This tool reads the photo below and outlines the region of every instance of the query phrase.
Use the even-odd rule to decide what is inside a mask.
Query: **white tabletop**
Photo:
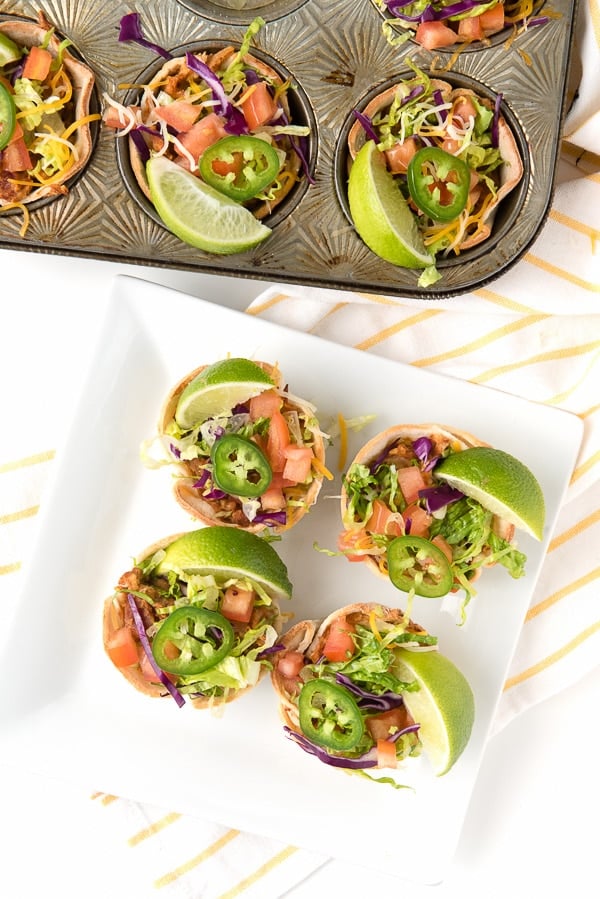
[[[333,895],[352,897],[376,894],[381,887],[391,896],[477,897],[523,897],[564,894],[583,898],[597,894],[597,800],[600,783],[597,760],[600,731],[600,671],[594,673],[556,697],[524,713],[490,741],[476,785],[455,860],[443,884],[436,887],[408,886],[389,877],[378,877],[371,868],[331,862],[286,894],[295,899]],[[21,899],[56,894],[65,897],[142,897],[127,865],[127,853],[120,854],[117,846],[113,858],[100,857],[92,829],[91,804],[76,785],[44,780],[3,767],[0,758],[0,787],[2,798],[3,848],[0,869],[0,896]],[[36,353],[51,336],[51,327],[69,329],[69,321],[53,319],[53,297],[71,295],[71,315],[94,326],[100,301],[106,297],[117,274],[125,274],[163,284],[204,299],[242,310],[267,286],[262,282],[38,254],[0,250],[3,277],[2,304],[3,342],[18,340],[36,365]],[[1,358],[2,408],[11,410],[16,388]],[[75,855],[71,850],[75,829],[89,828],[89,841]],[[398,821],[398,872],[411,863],[402,855],[402,833],[411,821]],[[10,453],[10,415],[3,415],[2,454]],[[83,358],[84,348],[76,346],[73,359]],[[377,827],[375,820],[359,826]]]

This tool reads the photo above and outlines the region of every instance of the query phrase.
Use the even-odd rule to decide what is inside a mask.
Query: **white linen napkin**
[[[559,182],[547,225],[520,263],[488,287],[462,297],[428,302],[279,285],[267,290],[250,305],[249,313],[373,353],[491,386],[577,413],[585,424],[585,436],[563,509],[526,619],[497,714],[496,732],[517,714],[576,681],[598,664],[600,657],[600,612],[597,596],[600,573],[600,403],[598,373],[600,350],[600,59],[599,0],[581,0],[573,72],[582,72],[577,97],[566,121]],[[240,832],[171,811],[102,794],[81,796],[81,805],[96,810],[94,840],[98,859],[115,866],[115,884],[126,883],[129,897],[151,896],[232,899],[237,896],[278,899],[325,863],[328,858],[280,842]],[[0,601],[7,617],[19,594],[20,571],[28,556],[35,520],[54,455],[52,447],[39,451],[39,435],[11,431],[0,456]],[[68,815],[77,816],[77,801],[70,799]],[[23,393],[40,385],[20,382]],[[81,844],[90,837],[82,830]]]

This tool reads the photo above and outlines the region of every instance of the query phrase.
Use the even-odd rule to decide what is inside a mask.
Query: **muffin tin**
[[[134,44],[117,42],[121,16],[138,11],[146,38],[171,51],[240,44],[249,22],[260,15],[266,23],[252,41],[251,51],[297,83],[296,112],[312,126],[309,155],[314,184],[304,181],[267,221],[274,233],[255,250],[227,257],[207,254],[188,246],[166,230],[133,181],[124,139],[116,139],[113,131],[96,125],[94,150],[88,167],[70,187],[68,196],[31,208],[31,222],[24,238],[19,235],[23,217],[16,211],[0,212],[0,246],[195,271],[427,299],[461,294],[484,286],[512,266],[532,245],[547,217],[552,198],[563,120],[567,105],[567,80],[577,4],[566,0],[550,0],[540,11],[552,14],[545,25],[533,27],[513,40],[492,40],[489,46],[469,47],[454,58],[455,47],[429,52],[411,40],[393,47],[382,34],[383,16],[373,0],[349,4],[336,0],[280,0],[239,9],[239,0],[147,0],[143,3],[124,4],[115,0],[49,0],[33,3],[11,0],[2,4],[2,19],[10,14],[35,19],[40,8],[57,30],[71,39],[76,52],[96,72],[96,109],[101,107],[104,92],[123,102],[135,91],[121,86],[140,84],[160,62],[159,56]],[[441,280],[428,288],[417,287],[418,272],[393,266],[372,254],[353,229],[346,206],[346,137],[354,118],[352,111],[406,72],[408,59],[435,76],[472,87],[491,99],[502,94],[502,112],[514,131],[526,170],[519,186],[501,205],[491,239],[451,261],[440,261]]]

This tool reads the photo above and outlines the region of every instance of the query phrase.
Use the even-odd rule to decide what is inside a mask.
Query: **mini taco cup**
[[[445,593],[465,589],[480,577],[483,569],[495,565],[498,559],[489,546],[493,534],[507,544],[512,544],[515,532],[515,525],[491,512],[489,527],[470,557],[468,545],[445,532],[438,522],[445,517],[445,510],[465,496],[445,492],[448,488],[435,477],[435,462],[448,454],[487,444],[471,433],[444,425],[427,423],[418,425],[399,424],[382,431],[362,446],[350,464],[343,480],[340,509],[344,529],[339,538],[340,549],[354,562],[361,561],[374,573],[386,579],[390,578],[387,550],[394,538],[411,536],[431,542],[446,558],[452,574]],[[392,501],[383,486],[372,506],[363,507],[352,482],[354,473],[360,467],[368,469],[376,480],[375,474],[391,464],[395,467],[398,486],[397,501]],[[414,452],[420,441],[428,441],[428,451]],[[418,490],[439,492],[439,496],[419,496]],[[442,596],[444,592],[427,591],[424,586],[423,596]],[[368,520],[361,520],[358,508],[362,508]]]
[[[253,688],[267,674],[267,666],[262,663],[260,653],[273,646],[282,629],[285,618],[280,609],[279,599],[291,596],[291,586],[285,577],[285,567],[278,556],[275,561],[282,586],[266,585],[257,574],[255,581],[247,572],[234,573],[239,560],[232,551],[224,567],[199,563],[196,573],[192,567],[180,568],[160,561],[154,569],[151,562],[179,541],[193,539],[191,534],[175,534],[157,541],[140,553],[131,569],[121,575],[113,593],[105,601],[103,607],[103,644],[108,657],[123,676],[136,690],[151,698],[165,698],[171,693],[182,706],[184,697],[194,708],[203,709],[231,702]],[[191,607],[207,611],[206,630],[212,630],[210,639],[216,651],[232,639],[231,650],[252,632],[256,632],[245,651],[232,656],[226,652],[216,663],[190,675],[183,670],[157,672],[161,658],[155,648],[155,639],[160,629],[175,614]],[[207,603],[204,607],[201,590],[188,604],[185,596],[200,571],[211,578],[206,591]],[[247,545],[249,541],[260,540],[252,535],[244,535],[243,557],[255,550],[263,557],[276,554],[270,545]],[[171,666],[178,667],[177,652],[170,641],[164,642]],[[187,558],[187,566],[193,566],[193,559]],[[147,639],[139,632],[142,625]],[[154,658],[149,660],[148,649]],[[133,601],[138,614],[132,608]]]
[[[312,449],[313,459],[309,475],[305,481],[294,484],[288,479],[283,478],[283,472],[273,473],[272,485],[281,483],[281,496],[274,494],[269,496],[269,507],[263,507],[266,500],[261,496],[253,518],[249,517],[250,509],[246,513],[243,498],[230,494],[224,496],[215,491],[212,479],[206,477],[210,471],[210,457],[203,452],[199,457],[187,461],[170,456],[174,472],[173,495],[181,507],[194,519],[206,525],[219,525],[238,528],[253,533],[263,532],[280,533],[293,527],[307,514],[316,502],[321,489],[325,471],[325,440],[317,422],[315,409],[306,401],[286,391],[279,367],[257,360],[258,365],[268,374],[273,383],[273,389],[281,396],[283,416],[300,423],[295,435],[297,441],[300,433],[308,437],[307,445]],[[158,434],[171,445],[169,437],[179,399],[185,388],[210,366],[204,365],[184,376],[169,393],[159,415]]]
[[[480,197],[474,201],[473,212],[478,223],[476,230],[470,228],[453,248],[453,254],[457,255],[486,241],[492,233],[494,220],[500,204],[517,186],[522,179],[524,171],[523,161],[514,134],[505,117],[499,112],[496,124],[497,146],[503,161],[494,177],[497,182],[495,194],[489,195],[484,182],[472,191],[479,190]],[[461,98],[474,98],[490,111],[494,112],[494,105],[490,99],[467,87],[456,87],[444,80],[433,78],[429,80],[432,92],[438,92],[444,103],[453,104]],[[369,119],[385,113],[390,107],[399,90],[396,83],[371,99],[361,112]],[[348,134],[349,167],[366,139],[365,134],[360,122],[356,121],[351,127]],[[442,146],[442,141],[432,137],[429,141],[434,146]]]
[[[202,79],[188,68],[185,56],[178,56],[167,61],[153,76],[151,82],[145,89],[141,99],[138,125],[156,127],[154,92],[164,88],[175,98],[190,80],[198,82]],[[292,190],[300,177],[301,161],[299,155],[295,152],[289,139],[284,136],[278,140],[277,146],[285,151],[285,158],[278,175],[278,187],[271,194],[268,200],[255,199],[244,203],[258,219],[263,219],[270,215]],[[278,92],[278,102],[288,122],[292,122],[292,114],[282,78],[275,69],[254,55],[247,52],[244,56],[244,62],[259,78],[265,81]],[[146,172],[146,156],[140,152],[139,145],[130,135],[129,140],[129,151],[131,168],[136,181],[144,196],[151,202],[151,197]],[[232,45],[213,51],[199,51],[194,54],[215,73],[226,68],[238,51]],[[166,148],[166,156],[186,166],[185,160],[172,144]],[[147,138],[151,150],[159,144],[155,136]]]
[[[394,768],[425,750],[437,775],[445,774],[459,758],[468,742],[474,717],[474,702],[471,688],[460,671],[437,651],[437,640],[399,609],[372,603],[355,603],[334,611],[324,619],[298,622],[280,638],[278,645],[283,647],[274,655],[271,678],[286,736],[306,752],[327,765],[348,769]],[[440,718],[446,722],[448,740],[442,737],[428,719],[432,704],[436,704]],[[428,680],[430,685],[443,684],[433,699],[423,696],[420,685]],[[454,722],[455,705],[460,707]]]
[[[37,22],[20,20],[8,20],[0,23],[0,32],[21,48],[28,50],[43,44],[55,60],[62,53],[62,65],[72,88],[72,96],[59,111],[64,129],[68,131],[75,123],[81,122],[69,135],[68,139],[73,148],[69,166],[60,177],[48,177],[49,184],[45,185],[34,180],[31,184],[13,185],[9,192],[9,183],[2,179],[0,198],[3,204],[18,203],[29,204],[41,199],[67,193],[67,183],[82,171],[89,161],[93,148],[93,141],[88,118],[90,111],[95,81],[95,76],[91,69],[66,49],[60,50],[61,41],[54,33],[46,40],[48,32],[53,28],[41,12]],[[27,170],[8,174],[19,176],[13,180],[26,181]],[[36,155],[29,145],[31,162],[35,165]],[[59,97],[64,95],[64,85],[59,85],[58,91]],[[54,92],[48,88],[48,95]]]

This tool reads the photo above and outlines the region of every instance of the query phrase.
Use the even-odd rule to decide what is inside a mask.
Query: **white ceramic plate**
[[[574,416],[485,388],[406,366],[287,329],[137,279],[117,278],[108,306],[106,322],[42,512],[35,551],[15,618],[0,655],[0,756],[5,763],[270,836],[430,884],[442,879],[456,846],[498,699],[581,439],[581,424]],[[375,420],[351,441],[350,455],[371,435],[397,422],[437,421],[465,429],[519,457],[536,473],[544,491],[549,515],[543,544],[522,535],[518,545],[528,555],[527,576],[514,582],[500,566],[485,573],[462,628],[437,600],[416,599],[412,617],[439,637],[440,648],[464,671],[476,695],[476,720],[469,746],[448,776],[434,778],[424,757],[408,764],[400,776],[413,789],[397,790],[323,766],[284,738],[269,678],[219,716],[138,695],[106,659],[101,644],[102,603],[135,555],[157,539],[196,526],[171,498],[168,472],[145,470],[139,459],[140,443],[152,435],[163,396],[184,373],[229,354],[279,362],[291,390],[316,403],[324,430],[338,416],[375,415]],[[336,479],[327,483],[315,508],[276,545],[288,566],[295,590],[289,606],[297,618],[320,617],[347,603],[367,600],[402,606],[404,595],[356,564],[317,552],[312,544],[334,550],[339,529],[339,448],[333,444],[326,460]]]

